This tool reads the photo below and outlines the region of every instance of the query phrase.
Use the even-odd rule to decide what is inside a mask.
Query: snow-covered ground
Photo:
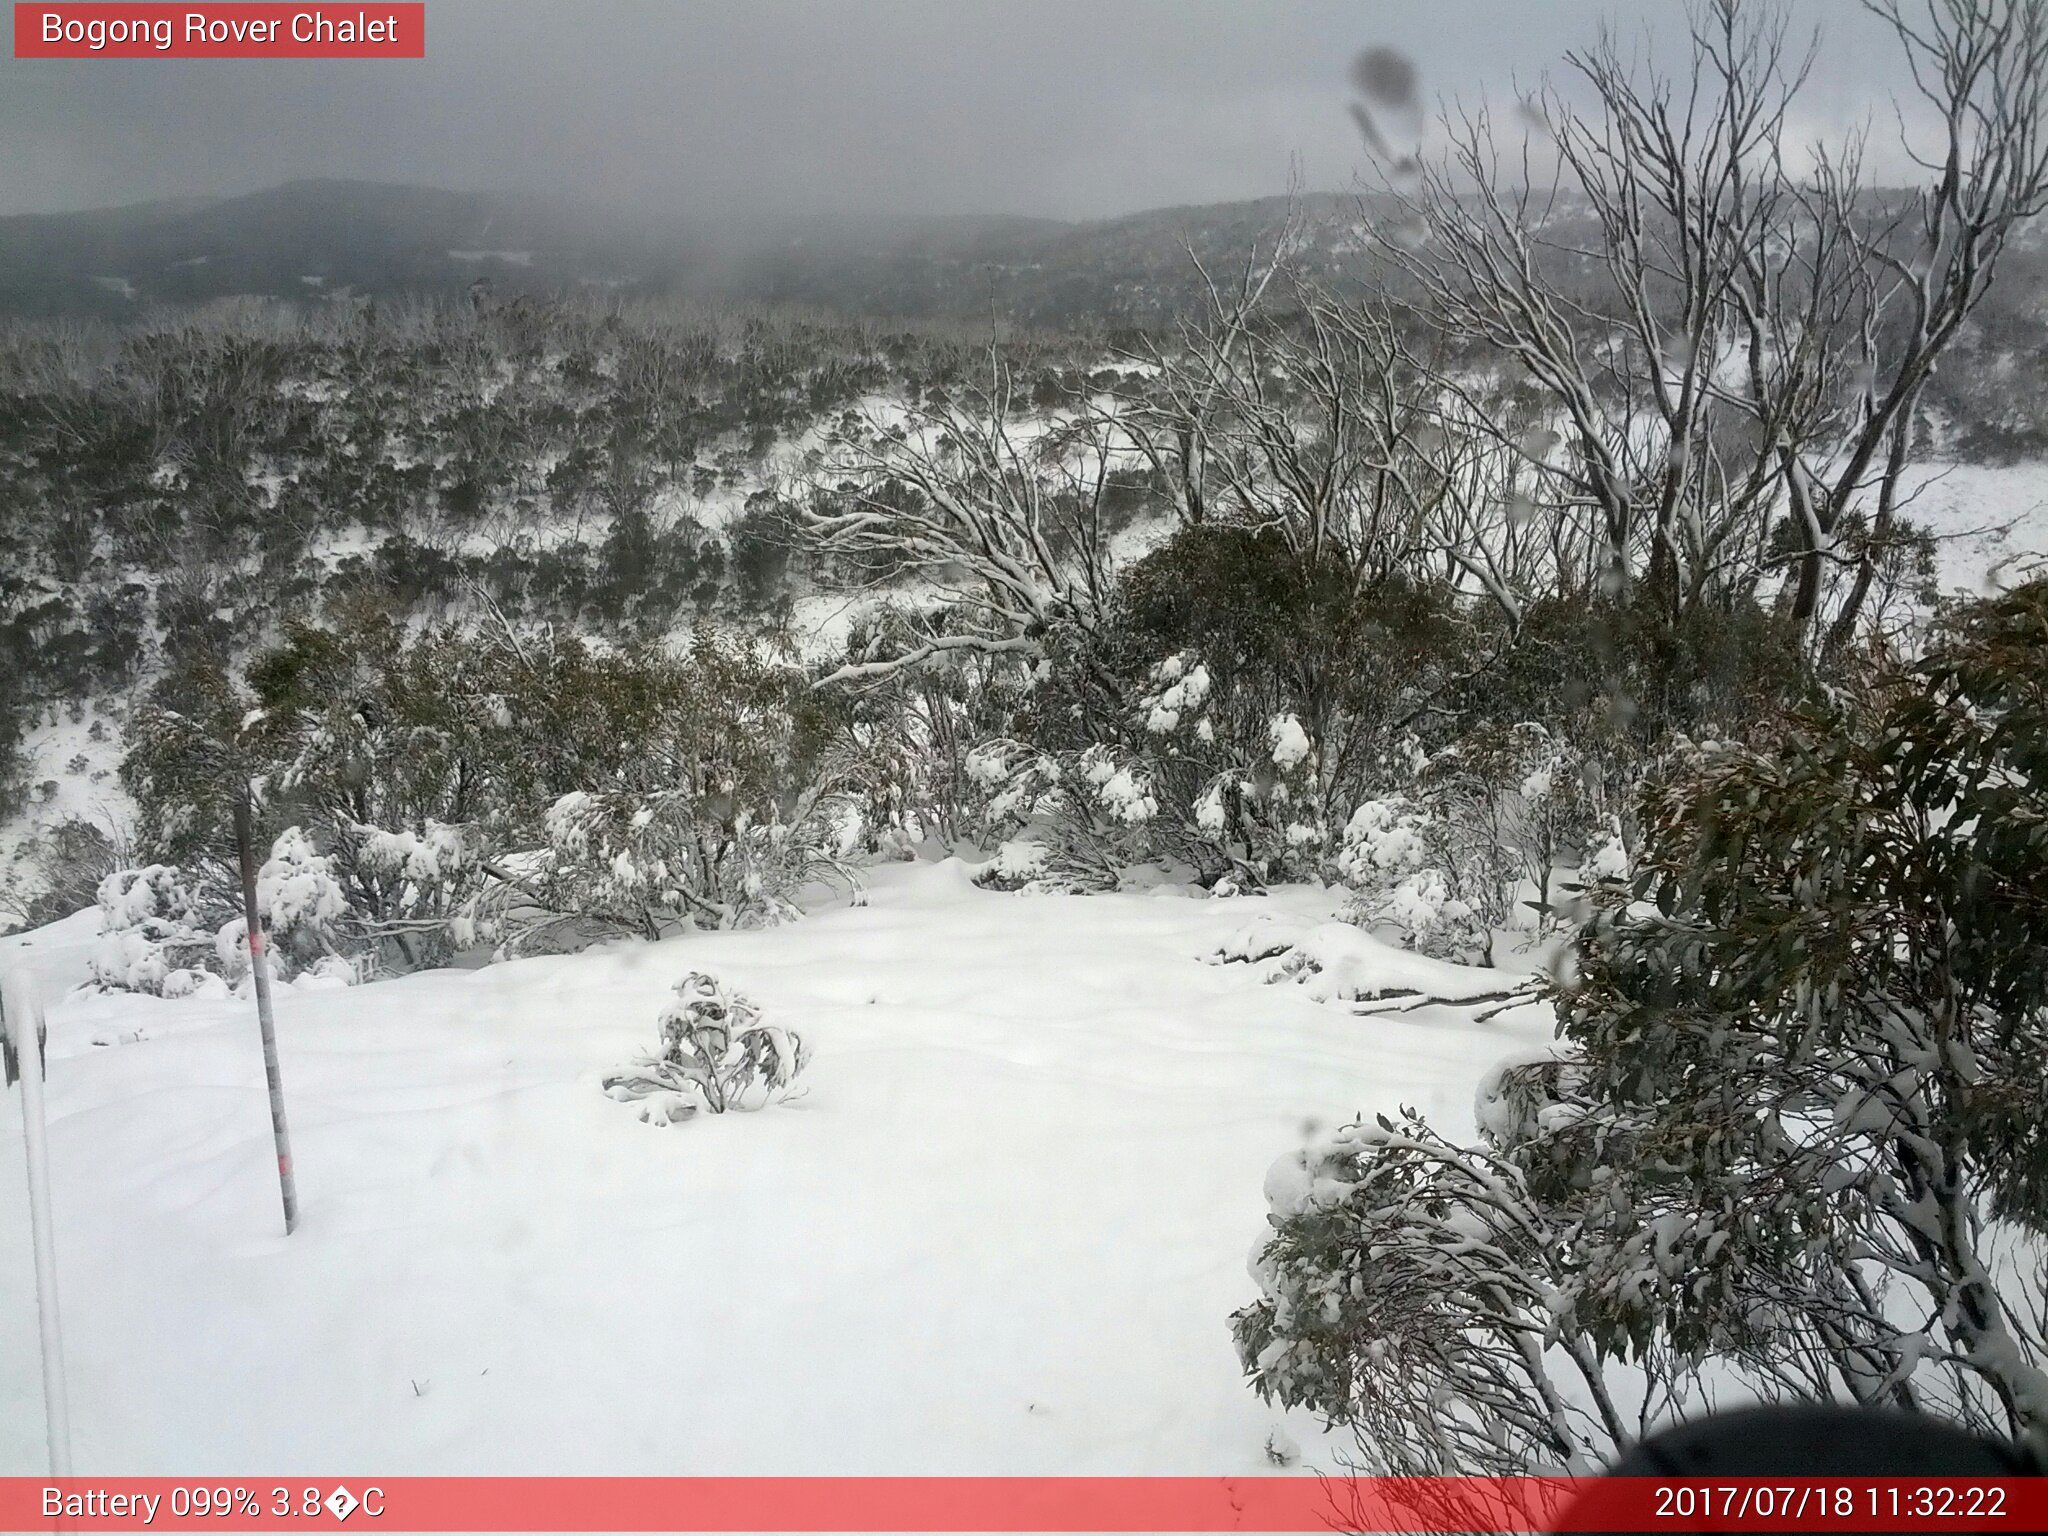
[[[281,996],[278,1020],[304,1214],[296,1237],[282,1237],[252,1006],[77,992],[97,914],[0,941],[0,964],[32,963],[51,1001],[50,1097],[62,1295],[80,1473],[197,1474],[372,1468],[382,1473],[1247,1473],[1270,1470],[1269,1437],[1327,1468],[1334,1448],[1257,1401],[1241,1380],[1225,1319],[1252,1295],[1244,1261],[1264,1229],[1263,1177],[1313,1129],[1414,1102],[1454,1135],[1470,1131],[1472,1090],[1487,1067],[1548,1035],[1540,1008],[1482,1023],[1445,1007],[1374,1019],[1215,955],[1257,915],[1303,930],[1329,916],[1331,895],[1303,887],[1260,900],[1211,900],[1175,889],[1078,898],[986,894],[951,860],[874,870],[868,907],[826,909],[796,924]],[[654,1043],[656,1017],[677,978],[711,968],[814,1044],[797,1102],[657,1129],[599,1091],[600,1078]],[[16,1095],[7,1094],[0,1124],[0,1474],[40,1471],[42,1433]],[[1386,950],[1390,976],[1413,985],[1410,958]]]
[[[2034,461],[2008,465],[1932,462],[1913,466],[1908,476],[1904,515],[1936,535],[1938,579],[1943,594],[1982,598],[2026,578],[2028,567],[2048,557],[2048,462]]]

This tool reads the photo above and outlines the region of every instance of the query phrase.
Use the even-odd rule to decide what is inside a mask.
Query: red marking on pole
[[[287,1155],[280,1155],[277,1160],[280,1177],[290,1177],[292,1169],[291,1158]]]
[[[252,957],[261,956],[264,951],[263,931],[259,928],[253,928],[248,935],[248,946]]]

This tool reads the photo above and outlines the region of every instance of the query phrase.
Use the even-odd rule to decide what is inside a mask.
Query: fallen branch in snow
[[[1231,952],[1227,946],[1218,950],[1213,957],[1214,963],[1223,964],[1256,963],[1285,956],[1294,948],[1293,942],[1275,942],[1271,946],[1253,951]]]
[[[1509,1010],[1539,1001],[1539,978],[1530,975],[1504,982],[1500,971],[1459,965],[1392,946],[1349,924],[1336,922],[1298,928],[1262,916],[1238,932],[1209,955],[1212,964],[1274,963],[1266,979],[1272,983],[1291,982],[1304,986],[1319,1001],[1373,1004],[1351,1010],[1362,1016],[1407,1013],[1434,1006],[1463,1009],[1495,1005],[1474,1016],[1481,1023]]]
[[[1390,1006],[1354,1008],[1353,1012],[1363,1017],[1411,1012],[1431,1006],[1464,1007],[1479,1003],[1494,1003],[1502,1005],[1474,1017],[1483,1022],[1522,1003],[1537,1000],[1537,984],[1531,982],[1498,991],[1450,996],[1405,988],[1389,990],[1378,995],[1382,1000],[1396,998],[1404,1000]]]
[[[952,635],[931,639],[902,656],[846,664],[818,679],[814,686],[821,688],[837,685],[882,680],[917,666],[942,652],[969,651],[979,654],[1012,654],[1035,655],[1039,649],[1036,642],[1025,638],[1001,638],[978,635]]]
[[[1485,1023],[1517,1008],[1538,1004],[1542,999],[1538,986],[1533,983],[1528,987],[1515,990],[1496,1006],[1472,1015],[1475,1023]]]

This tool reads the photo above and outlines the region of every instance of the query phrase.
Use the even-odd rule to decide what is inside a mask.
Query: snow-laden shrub
[[[1156,689],[1141,700],[1146,731],[1156,735],[1170,735],[1185,728],[1201,740],[1214,740],[1214,727],[1205,710],[1213,687],[1207,667],[1187,653],[1177,653],[1156,664],[1152,679]]]
[[[159,994],[168,999],[188,998],[219,999],[231,996],[229,984],[221,975],[208,971],[186,968],[172,973],[165,978]]]
[[[506,893],[487,867],[492,863],[487,835],[474,824],[452,825],[428,817],[419,829],[392,830],[364,823],[347,824],[337,835],[335,861],[348,871],[350,905],[366,938],[375,946],[390,946],[408,968],[440,964],[458,952],[502,938]]]
[[[554,913],[605,922],[651,937],[680,929],[761,927],[798,915],[797,898],[806,885],[822,881],[858,888],[850,860],[860,849],[864,830],[856,806],[846,797],[807,791],[793,797],[787,815],[771,805],[760,819],[725,791],[699,795],[683,789],[644,793],[576,791],[557,800],[545,817],[547,865],[537,887]]]
[[[1100,811],[1112,820],[1127,826],[1141,826],[1155,818],[1160,810],[1149,776],[1142,763],[1130,761],[1105,744],[1097,743],[1084,750],[1079,758],[1080,780],[1088,786]]]
[[[981,799],[980,810],[990,826],[998,827],[1023,823],[1046,809],[1046,799],[1061,784],[1062,767],[1053,755],[1009,739],[997,739],[975,745],[964,758],[965,775]]]
[[[295,989],[302,991],[329,990],[355,985],[360,975],[352,961],[338,955],[326,955],[315,961],[299,973],[294,982]]]
[[[1207,669],[1191,655],[1176,653],[1149,668],[1146,687],[1105,738],[1053,749],[1006,736],[981,742],[966,756],[966,777],[977,798],[976,819],[993,841],[1021,836],[1044,850],[1043,869],[1021,880],[998,868],[985,872],[984,881],[1008,889],[1083,891],[1115,889],[1131,864],[1154,860],[1186,868],[1204,881],[1256,889],[1268,879],[1313,871],[1325,838],[1312,787],[1317,758],[1299,717],[1283,711],[1264,723],[1249,757],[1217,739],[1207,710],[1214,694]]]
[[[92,978],[101,988],[175,996],[190,994],[200,973],[211,968],[216,932],[229,911],[225,899],[176,866],[158,864],[110,872],[99,884],[96,901],[102,916],[101,935],[88,961]]]
[[[329,859],[317,851],[303,828],[291,826],[276,838],[270,855],[258,869],[256,887],[258,913],[274,956],[281,954],[303,964],[339,952],[339,928],[346,916],[347,904]]]
[[[1047,876],[1051,854],[1044,844],[1023,839],[1009,839],[1001,844],[993,857],[978,870],[974,878],[977,885],[984,889],[1003,891],[1018,891],[1032,887]]]
[[[1038,655],[1005,718],[978,740],[966,774],[987,811],[986,843],[1026,834],[1049,849],[1049,863],[1077,866],[1090,886],[1108,886],[1123,866],[1150,861],[1185,872],[1210,889],[1247,890],[1321,874],[1343,821],[1360,800],[1382,788],[1381,759],[1406,722],[1428,713],[1470,654],[1472,638],[1447,589],[1362,570],[1335,551],[1295,547],[1274,530],[1219,523],[1182,529],[1120,574],[1115,595],[1095,623],[1052,622],[1030,640]]]
[[[693,971],[676,984],[677,1000],[666,1007],[660,1019],[660,1051],[604,1081],[604,1090],[618,1102],[642,1102],[641,1118],[664,1126],[690,1117],[701,1107],[712,1113],[758,1109],[786,1094],[810,1060],[807,1045],[797,1033],[765,1022],[757,1005],[745,995],[729,991],[712,975]]]
[[[1602,778],[1573,746],[1538,724],[1524,723],[1505,728],[1482,727],[1433,753],[1411,752],[1400,791],[1368,800],[1354,810],[1341,835],[1333,866],[1338,877],[1357,894],[1352,917],[1365,925],[1390,927],[1417,951],[1445,958],[1492,962],[1495,934],[1504,929],[1540,934],[1570,925],[1577,907],[1571,898],[1579,885],[1622,877],[1628,866],[1618,818],[1609,806]]]
[[[1158,809],[1142,769],[1100,743],[1076,752],[1047,752],[1009,738],[981,743],[966,756],[967,773],[975,792],[975,818],[1004,851],[976,879],[987,888],[1038,893],[1083,893],[1116,890],[1125,867],[1146,857],[1151,847],[1146,835]]]
[[[1006,732],[1019,695],[1028,685],[1025,670],[1004,660],[953,649],[937,652],[917,667],[886,673],[829,693],[834,706],[833,755],[849,759],[841,776],[845,789],[860,796],[861,810],[877,848],[908,851],[934,838],[949,846],[964,841],[980,841],[988,830],[978,819],[982,792],[971,761],[978,745]],[[842,663],[860,671],[877,655],[915,651],[924,643],[918,636],[972,624],[957,605],[880,600],[876,608],[855,618],[846,642]]]
[[[154,865],[110,873],[99,886],[102,935],[89,962],[94,982],[104,989],[140,991],[172,998],[220,994],[228,984],[240,984],[249,972],[245,922],[240,910],[240,890],[221,877],[205,878],[174,866]],[[270,970],[280,982],[308,970],[332,979],[353,979],[355,972],[343,954],[348,941],[346,901],[331,866],[302,829],[294,825],[279,834],[256,876],[259,912],[269,939]]]
[[[1184,650],[1155,663],[1133,713],[1143,730],[1130,732],[1131,782],[1143,786],[1145,821],[1156,824],[1151,840],[1159,855],[1193,865],[1213,887],[1254,888],[1267,881],[1313,874],[1326,841],[1319,756],[1307,725],[1295,710],[1281,709],[1255,722],[1219,688],[1197,653]],[[1227,725],[1219,735],[1219,710]]]
[[[1273,716],[1268,725],[1267,735],[1271,761],[1282,773],[1309,765],[1314,755],[1310,739],[1299,717],[1291,712],[1283,712]]]
[[[1472,640],[1444,589],[1389,573],[1368,573],[1332,545],[1293,543],[1279,529],[1218,521],[1184,528],[1125,570],[1110,625],[1087,662],[1125,676],[1131,703],[1114,718],[1118,742],[1143,760],[1157,813],[1151,838],[1163,855],[1194,865],[1208,884],[1225,878],[1240,888],[1318,875],[1350,810],[1385,786],[1380,762],[1407,723],[1429,708],[1453,671],[1467,667]],[[1097,709],[1094,728],[1105,735],[1111,712]]]
[[[1645,794],[1632,879],[1592,883],[1569,963],[1542,988],[1559,1015],[1554,1047],[1488,1074],[1476,1104],[1477,1143],[1451,1144],[1412,1112],[1355,1126],[1281,1161],[1267,1185],[1271,1231],[1252,1261],[1261,1296],[1232,1319],[1240,1357],[1260,1392],[1354,1428],[1365,1470],[1399,1475],[1540,1473],[1608,1465],[1637,1438],[1712,1395],[1844,1402],[1926,1413],[2014,1442],[2048,1433],[2048,1343],[2040,1335],[2038,1278],[2005,1261],[2048,1229],[2048,1151],[2042,1138],[2038,1087],[2048,1059],[2048,958],[2039,917],[2048,898],[2048,580],[1950,616],[1930,657],[1859,695],[1778,724],[1778,739],[1696,750]],[[1254,937],[1237,947],[1248,957],[1274,954]]]
[[[1610,814],[1594,827],[1587,837],[1577,871],[1579,881],[1586,886],[1627,881],[1634,867],[1619,816]]]
[[[1491,1149],[1454,1147],[1406,1114],[1352,1126],[1277,1161],[1265,1181],[1272,1233],[1254,1253],[1251,1270],[1261,1298],[1231,1318],[1237,1350],[1256,1391],[1270,1402],[1310,1410],[1355,1432],[1367,1472],[1400,1475],[1498,1475],[1598,1471],[1620,1439],[1598,1413],[1579,1407],[1572,1362],[1547,1359],[1545,1336],[1556,1324],[1550,1253],[1566,1241],[1565,1229],[1529,1191],[1519,1168]]]
[[[1409,947],[1437,958],[1461,958],[1484,952],[1487,938],[1475,907],[1458,894],[1446,870],[1451,852],[1439,816],[1408,796],[1396,795],[1363,803],[1346,823],[1335,862],[1337,873],[1355,895],[1350,916],[1362,925],[1391,927]]]
[[[103,878],[95,894],[106,930],[135,928],[153,932],[192,926],[205,901],[193,882],[179,868],[160,864],[114,871]]]

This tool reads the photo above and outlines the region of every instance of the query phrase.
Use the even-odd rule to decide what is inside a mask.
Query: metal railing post
[[[71,1446],[68,1401],[62,1352],[51,1207],[43,1069],[44,1014],[32,979],[17,969],[0,978],[0,1028],[11,1044],[11,1057],[22,1082],[32,1245],[37,1297],[50,1469],[53,1478],[71,1477]]]

